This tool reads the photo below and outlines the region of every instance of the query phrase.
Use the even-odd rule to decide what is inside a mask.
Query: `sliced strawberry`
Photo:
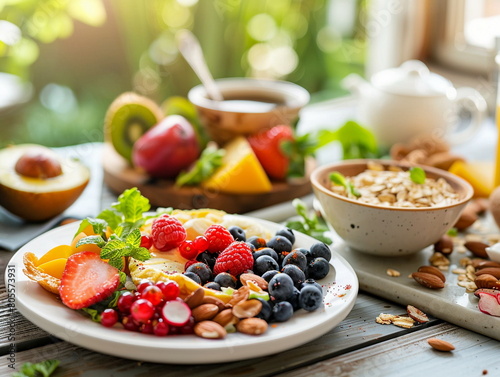
[[[270,178],[277,180],[284,180],[286,177],[289,169],[290,159],[283,151],[282,146],[283,142],[288,141],[294,141],[294,135],[291,127],[287,125],[279,125],[249,136],[248,140],[259,161]]]
[[[74,254],[68,258],[61,280],[59,291],[61,299],[64,304],[72,309],[81,309],[94,304],[110,296],[117,288],[119,284],[119,270],[102,260],[98,254],[86,251]]]

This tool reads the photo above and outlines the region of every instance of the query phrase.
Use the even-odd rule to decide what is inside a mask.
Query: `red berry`
[[[151,227],[151,234],[154,246],[159,250],[166,251],[176,248],[186,239],[187,233],[181,222],[174,217],[167,214],[164,214],[154,220]]]
[[[120,312],[126,314],[130,313],[130,308],[132,304],[137,298],[134,293],[130,292],[131,291],[126,291],[120,296],[117,302],[117,306]]]
[[[144,289],[149,286],[152,286],[153,284],[150,280],[144,279],[143,280],[142,279],[137,287],[137,291],[140,295]]]
[[[106,327],[111,327],[118,322],[118,313],[113,309],[109,308],[104,310],[101,314],[101,324]]]
[[[144,299],[139,299],[133,303],[131,307],[131,316],[137,321],[141,322],[145,322],[152,318],[155,312],[154,306],[148,301]]]
[[[153,330],[154,334],[157,336],[164,336],[168,335],[169,331],[169,325],[161,319],[159,319],[157,323],[154,325]]]
[[[145,288],[144,289],[141,293],[141,298],[148,300],[154,306],[158,305],[163,299],[163,294],[161,290],[158,286],[154,285],[152,285]]]
[[[182,257],[189,260],[192,260],[196,258],[199,252],[197,248],[194,245],[192,241],[186,240],[179,247],[179,251]]]
[[[117,288],[119,284],[119,270],[102,260],[98,254],[88,251],[84,251],[70,256],[67,261],[61,280],[59,291],[62,302],[71,309],[81,309],[92,305],[109,297]]]
[[[199,261],[197,260],[190,260],[186,262],[184,268],[185,270],[189,269],[187,268],[194,264],[199,263]]]
[[[202,236],[197,236],[193,241],[194,248],[195,247],[198,251],[199,253],[204,252],[209,247],[209,243],[206,237]]]
[[[153,243],[151,237],[147,235],[142,235],[141,237],[141,241],[140,246],[149,249],[152,245]]]
[[[154,333],[154,329],[153,325],[151,321],[149,321],[141,325],[139,330],[141,333],[148,334],[152,334]]]
[[[128,315],[123,318],[121,322],[122,322],[123,327],[127,330],[132,331],[139,331],[140,325],[132,316],[133,315]]]
[[[208,227],[204,234],[204,235],[207,240],[209,244],[207,250],[212,253],[217,253],[222,251],[230,245],[235,240],[231,234],[226,228],[221,225],[214,224]]]
[[[165,282],[158,282],[156,285],[159,287],[163,294],[165,302],[166,301],[168,301],[176,299],[179,296],[180,292],[180,288],[178,284],[174,281],[169,281]]]
[[[249,246],[244,242],[234,242],[224,250],[218,257],[213,270],[214,274],[218,274],[224,272],[226,272],[234,276],[237,276],[252,268],[254,262],[252,252]]]

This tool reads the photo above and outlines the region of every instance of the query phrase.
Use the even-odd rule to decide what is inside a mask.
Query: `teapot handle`
[[[463,111],[470,113],[471,120],[464,129],[458,131],[450,130],[449,138],[448,139],[452,145],[455,145],[463,143],[469,140],[480,128],[487,114],[487,103],[483,96],[475,89],[468,87],[464,87],[456,89],[456,96],[454,100],[454,103],[457,107],[454,112],[455,114],[459,114]]]

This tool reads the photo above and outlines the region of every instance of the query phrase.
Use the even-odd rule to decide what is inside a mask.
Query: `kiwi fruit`
[[[150,99],[132,92],[125,92],[115,99],[109,107],[105,116],[104,129],[105,140],[112,143],[114,149],[130,163],[132,163],[132,149],[134,144],[145,132],[164,118],[163,110],[154,102]]]

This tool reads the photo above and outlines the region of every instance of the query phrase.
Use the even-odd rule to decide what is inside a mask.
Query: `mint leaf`
[[[124,262],[122,258],[120,257],[118,258],[112,258],[108,260],[109,265],[110,265],[116,268],[120,271],[122,270],[124,266]]]
[[[14,373],[12,376],[15,377],[40,377],[38,376],[46,377],[50,377],[59,365],[60,364],[60,360],[47,360],[42,362],[36,363],[31,363],[27,362],[22,365],[19,372]]]
[[[99,235],[94,235],[90,236],[84,237],[77,242],[76,247],[87,244],[94,244],[101,248],[106,244],[106,241]]]
[[[201,154],[199,158],[191,169],[185,172],[180,173],[176,180],[176,185],[180,186],[191,185],[197,185],[213,175],[216,170],[223,164],[223,157],[225,154],[225,150],[217,148],[216,144],[208,144]]]
[[[135,228],[128,234],[125,240],[125,242],[130,246],[139,248],[141,243],[141,238],[142,236],[140,230],[137,228]]]
[[[121,254],[123,254],[123,250],[127,248],[127,244],[123,241],[119,239],[115,239],[108,241],[106,245],[101,249],[101,251],[100,255],[101,259],[110,259],[125,256]]]
[[[89,316],[91,320],[95,322],[100,323],[101,319],[100,313],[98,310],[86,307],[86,308],[79,309],[88,316]]]
[[[87,220],[92,227],[93,228],[93,232],[98,235],[104,232],[108,224],[105,220],[97,218],[87,218]]]
[[[111,229],[115,229],[122,221],[122,217],[121,216],[116,210],[112,209],[105,209],[96,217],[105,221]]]
[[[135,259],[142,261],[144,261],[150,259],[151,256],[149,250],[143,247],[137,247],[139,248],[135,248],[130,251],[130,256]]]
[[[413,167],[409,169],[410,179],[415,183],[420,184],[424,184],[425,182],[426,176],[425,172],[422,168],[418,167]]]
[[[454,237],[458,236],[458,229],[454,227],[452,227],[452,228],[448,230],[447,235],[452,236],[450,237]]]
[[[335,172],[330,173],[329,177],[330,181],[336,185],[339,185],[345,187],[346,191],[352,195],[356,197],[360,197],[361,195],[351,182],[348,182],[344,176],[339,172],[335,171]]]
[[[343,159],[366,158],[371,158],[378,157],[379,152],[375,136],[370,131],[353,121],[348,121],[336,131],[336,138],[341,143],[343,151]]]
[[[118,202],[113,204],[112,207],[123,214],[123,222],[129,222],[133,223],[142,218],[143,217],[143,213],[148,211],[151,207],[148,199],[141,195],[141,194],[137,188],[133,188],[125,191],[118,197]]]
[[[308,214],[307,208],[303,201],[297,198],[292,201],[292,203],[301,219],[299,220],[289,221],[284,225],[290,228],[301,232],[319,240],[324,243],[331,244],[332,240],[328,237],[323,234],[328,230],[326,226],[320,222],[318,218],[314,213]]]

